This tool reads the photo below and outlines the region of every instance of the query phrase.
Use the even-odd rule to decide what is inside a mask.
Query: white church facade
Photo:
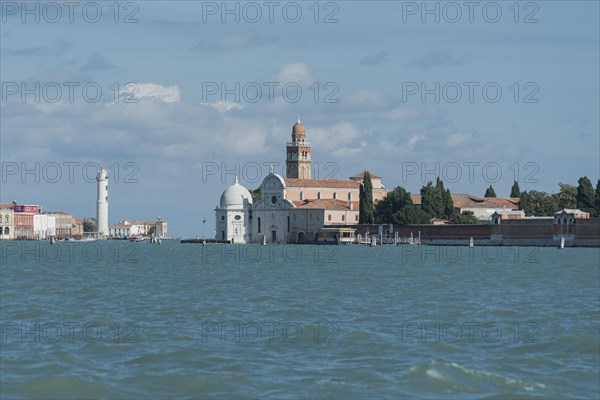
[[[358,174],[346,180],[334,179],[311,179],[311,144],[307,140],[304,127],[299,119],[292,129],[292,141],[286,144],[286,179],[272,171],[264,179],[260,187],[260,199],[254,203],[250,191],[238,183],[238,179],[222,193],[220,203],[215,210],[216,216],[216,240],[238,243],[316,243],[318,230],[328,225],[358,225],[359,201],[359,193],[363,175]],[[382,198],[388,193],[378,176],[372,175],[374,201]]]

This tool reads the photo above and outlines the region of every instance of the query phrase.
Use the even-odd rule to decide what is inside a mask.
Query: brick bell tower
[[[306,139],[305,129],[298,116],[297,122],[293,125],[292,134],[292,141],[287,143],[286,148],[286,178],[311,179],[311,144]]]

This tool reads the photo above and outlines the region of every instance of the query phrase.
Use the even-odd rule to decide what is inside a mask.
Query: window
[[[290,231],[290,218],[291,217],[287,216],[287,230],[289,234]]]
[[[223,221],[225,220],[225,216],[223,214],[221,217],[222,222]]]
[[[304,194],[301,190],[300,195],[300,200],[304,200]]]
[[[271,201],[272,204],[275,205],[277,201],[277,197],[276,196],[272,196]]]
[[[317,199],[321,199],[321,192],[318,192],[317,195]]]
[[[333,192],[333,199],[337,199],[337,193],[335,192]]]
[[[358,215],[355,215],[355,221],[358,221],[359,217],[358,219]]]
[[[348,201],[352,201],[352,193],[350,192],[348,192],[348,196],[346,197],[348,197]]]
[[[342,221],[345,221],[345,215],[342,215],[341,218]]]
[[[257,229],[258,233],[261,233],[261,219],[259,216],[257,219]]]
[[[237,221],[241,220],[241,216],[239,215],[235,215],[235,220],[239,220]]]
[[[328,214],[328,221],[331,221],[332,217],[331,214]]]

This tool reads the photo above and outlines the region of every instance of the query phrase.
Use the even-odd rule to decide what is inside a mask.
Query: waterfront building
[[[215,208],[216,222],[216,239],[230,241],[236,243],[316,243],[320,229],[329,225],[357,225],[358,221],[360,188],[363,182],[364,173],[359,173],[347,179],[313,179],[311,169],[311,144],[308,140],[304,126],[299,120],[292,126],[292,141],[286,144],[286,178],[271,171],[263,180],[259,188],[260,199],[254,202],[249,191],[239,184],[237,177],[235,183],[226,189],[221,196],[220,204]],[[378,175],[371,175],[374,201],[380,200],[387,194],[387,190]]]
[[[50,216],[54,217],[55,223],[54,221],[55,234],[56,238],[61,239],[72,237],[74,237],[73,233],[73,229],[75,224],[75,218],[70,214],[64,212],[58,211],[52,211],[50,212],[44,212],[44,214]]]
[[[167,221],[163,220],[159,217],[158,216],[154,224],[155,228],[155,236],[158,238],[166,238],[168,233],[168,226]]]
[[[17,239],[33,239],[35,238],[34,234],[33,219],[34,214],[28,213],[14,212],[14,226],[15,231],[14,238]]]
[[[109,236],[113,238],[128,238],[132,236],[147,236],[153,234],[157,237],[162,238],[166,237],[167,233],[167,221],[158,218],[156,221],[139,221],[135,220],[129,221],[125,220],[109,226]]]
[[[48,238],[48,219],[49,215],[45,214],[33,214],[33,232],[34,238],[39,240]],[[51,217],[54,221],[54,216],[50,216]]]
[[[0,204],[0,240],[11,240],[15,238],[14,212],[10,207],[10,204]]]

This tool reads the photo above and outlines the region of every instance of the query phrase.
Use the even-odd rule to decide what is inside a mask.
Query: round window
[[[271,201],[273,205],[276,204],[277,200],[277,197],[276,196],[272,196]]]
[[[236,219],[234,220],[240,220],[241,218],[241,216],[240,215],[236,215],[234,218]]]

